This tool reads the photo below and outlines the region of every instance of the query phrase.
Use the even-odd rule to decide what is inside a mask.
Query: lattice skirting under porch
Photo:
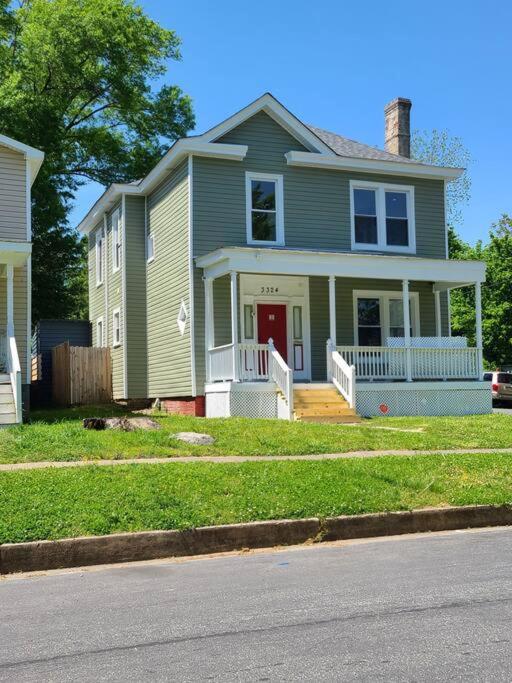
[[[425,382],[408,384],[400,383],[393,384],[376,382],[372,385],[368,384],[358,384],[356,391],[356,412],[363,417],[382,416],[426,416],[431,415],[446,416],[478,414],[484,414],[492,412],[492,400],[489,384],[482,382]]]

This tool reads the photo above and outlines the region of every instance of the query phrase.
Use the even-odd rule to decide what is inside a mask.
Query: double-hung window
[[[112,214],[112,268],[113,272],[117,272],[121,266],[121,217],[120,210],[116,209]]]
[[[414,253],[416,249],[415,238],[414,203],[414,186],[392,185],[362,181],[351,181],[350,186],[351,200],[352,250],[363,250],[386,251],[409,253]]]
[[[354,291],[354,318],[355,340],[356,344],[362,346],[386,346],[388,337],[404,337],[403,301],[401,295],[395,292]],[[410,336],[419,336],[419,302],[418,293],[412,292],[409,299],[410,313]]]
[[[104,324],[103,321],[103,317],[101,317],[97,319],[96,324],[96,346],[99,347],[103,347],[104,345],[104,332],[103,328]]]
[[[118,308],[113,310],[112,336],[113,340],[113,346],[117,347],[121,345],[121,316],[120,309]]]
[[[276,245],[284,245],[283,183],[283,177],[279,175],[246,172],[246,204],[247,238],[248,244]]]
[[[96,285],[99,286],[103,284],[104,268],[104,260],[105,244],[104,229],[102,228],[96,232],[95,241],[95,250],[96,256],[95,260],[96,270]]]

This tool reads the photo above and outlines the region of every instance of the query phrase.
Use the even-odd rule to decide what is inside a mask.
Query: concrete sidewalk
[[[387,456],[401,456],[405,457],[414,456],[464,454],[478,454],[509,453],[512,457],[512,448],[502,449],[483,448],[467,449],[417,450],[353,451],[340,453],[270,456],[236,456],[232,455],[218,456],[146,457],[110,460],[52,461],[31,462],[0,464],[0,472],[52,468],[65,468],[97,465],[98,466],[108,466],[142,464],[192,463],[200,462],[218,463],[262,462],[283,461],[313,461],[358,458],[373,458]]]

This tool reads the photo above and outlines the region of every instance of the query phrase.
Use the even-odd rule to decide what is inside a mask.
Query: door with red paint
[[[267,343],[269,338],[273,339],[275,347],[285,361],[287,362],[288,351],[287,336],[287,312],[286,305],[280,304],[257,304],[257,317],[258,343]]]

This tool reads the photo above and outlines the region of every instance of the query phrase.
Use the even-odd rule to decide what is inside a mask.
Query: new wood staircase
[[[360,423],[361,419],[334,386],[329,384],[323,385],[311,385],[306,388],[300,387],[294,388],[293,395],[294,419],[305,422],[332,423],[336,424],[347,423]]]
[[[16,424],[16,411],[11,383],[9,374],[0,373],[0,425],[11,425]]]

